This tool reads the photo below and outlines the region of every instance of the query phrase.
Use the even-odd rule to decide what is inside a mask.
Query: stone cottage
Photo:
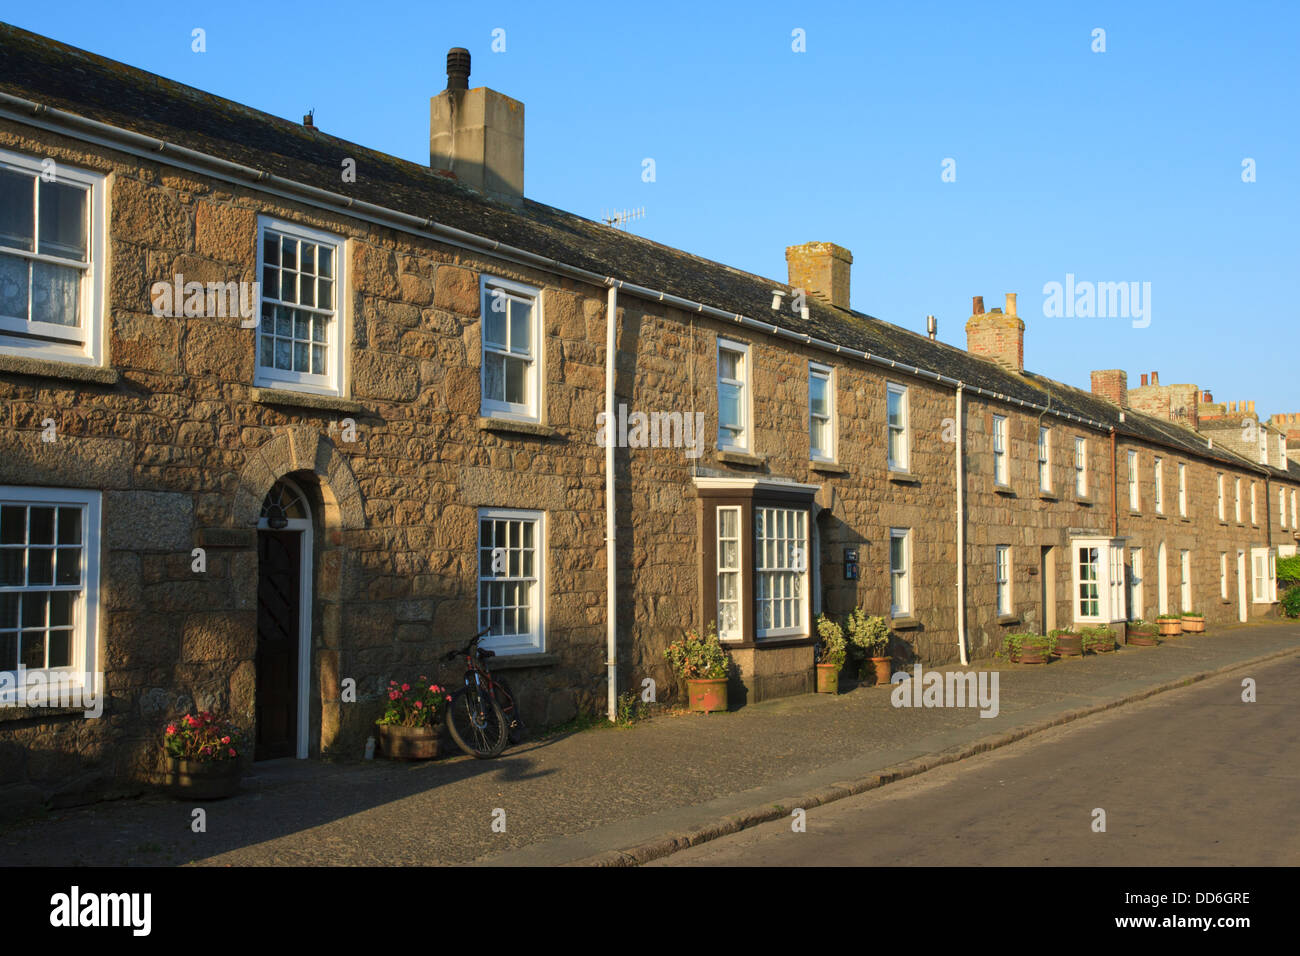
[[[161,722],[192,707],[226,711],[254,731],[257,758],[359,756],[388,679],[436,669],[438,657],[484,626],[532,721],[557,724],[654,678],[664,700],[674,692],[662,651],[685,627],[716,625],[738,665],[736,696],[750,702],[812,688],[814,615],[862,606],[891,618],[897,660],[941,664],[994,654],[1006,633],[1203,608],[1211,625],[1274,614],[1273,555],[1296,540],[1300,467],[1288,459],[1257,461],[1201,433],[1184,406],[1150,401],[1118,371],[1095,371],[1087,393],[1025,369],[1025,329],[1012,295],[990,311],[975,297],[964,351],[849,308],[852,254],[829,242],[791,246],[784,283],[744,273],[524,198],[524,105],[469,81],[469,54],[451,51],[446,89],[431,99],[430,165],[413,164],[50,40],[0,24],[0,623],[0,808],[133,788],[157,770]],[[22,672],[63,683],[42,700],[11,679]],[[98,693],[101,714],[78,705]]]

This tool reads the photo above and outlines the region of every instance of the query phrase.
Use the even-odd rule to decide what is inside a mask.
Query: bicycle
[[[478,647],[479,641],[490,632],[490,626],[477,633],[463,649],[450,651],[444,657],[445,662],[464,656],[467,666],[463,687],[456,691],[448,707],[448,728],[457,745],[468,754],[479,759],[487,759],[501,755],[508,743],[519,744],[527,733],[512,690],[507,682],[493,677],[486,663],[496,652]]]

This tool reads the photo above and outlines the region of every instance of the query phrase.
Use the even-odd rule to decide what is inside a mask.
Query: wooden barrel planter
[[[1060,657],[1081,657],[1083,653],[1083,636],[1079,634],[1057,634],[1056,654]]]
[[[1203,633],[1205,630],[1205,624],[1204,617],[1200,615],[1183,615],[1181,622],[1183,632],[1188,633]]]
[[[817,693],[826,694],[838,694],[838,688],[840,668],[833,664],[816,664],[816,687]]]
[[[378,725],[379,737],[382,753],[390,759],[401,760],[416,760],[435,759],[439,754],[439,728],[435,726],[409,727],[396,725]]]
[[[1085,645],[1085,650],[1095,653],[1109,653],[1114,652],[1116,644],[1113,638],[1099,637],[1092,637]]]
[[[727,711],[727,677],[718,679],[688,679],[688,700],[689,710],[696,712],[710,713],[714,711]]]
[[[1159,642],[1157,635],[1153,632],[1141,632],[1129,631],[1127,640],[1130,645],[1141,646],[1156,646]]]
[[[168,788],[175,797],[190,800],[214,800],[228,798],[238,792],[243,769],[239,759],[201,762],[169,757]]]
[[[1179,619],[1163,619],[1157,621],[1160,636],[1165,637],[1172,637],[1181,635],[1183,632],[1182,621]]]

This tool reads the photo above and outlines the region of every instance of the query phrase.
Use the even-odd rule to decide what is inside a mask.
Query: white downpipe
[[[956,531],[957,593],[956,610],[960,660],[963,667],[969,664],[967,649],[965,622],[965,540],[964,461],[963,456],[964,434],[963,411],[963,383],[958,383],[955,390],[956,440],[955,462],[956,474]]]
[[[611,722],[617,720],[617,634],[615,472],[615,385],[617,326],[617,287],[611,284],[608,290],[605,377],[605,479],[607,594],[607,655],[608,717]]]

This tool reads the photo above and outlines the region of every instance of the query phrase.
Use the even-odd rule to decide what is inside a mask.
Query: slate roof
[[[865,314],[837,309],[810,298],[808,318],[771,309],[772,289],[789,289],[787,283],[750,274],[527,199],[518,207],[494,201],[426,167],[379,152],[6,24],[0,24],[0,91],[323,189],[454,227],[603,275],[656,289],[905,364],[940,373],[992,392],[1104,423],[1123,434],[1236,465],[1260,468],[1224,449],[1207,449],[1205,440],[1187,428],[1128,409],[1121,423],[1117,406],[1090,393],[1029,372],[1018,375],[984,359]],[[343,183],[339,174],[345,156],[357,161],[357,182]]]

